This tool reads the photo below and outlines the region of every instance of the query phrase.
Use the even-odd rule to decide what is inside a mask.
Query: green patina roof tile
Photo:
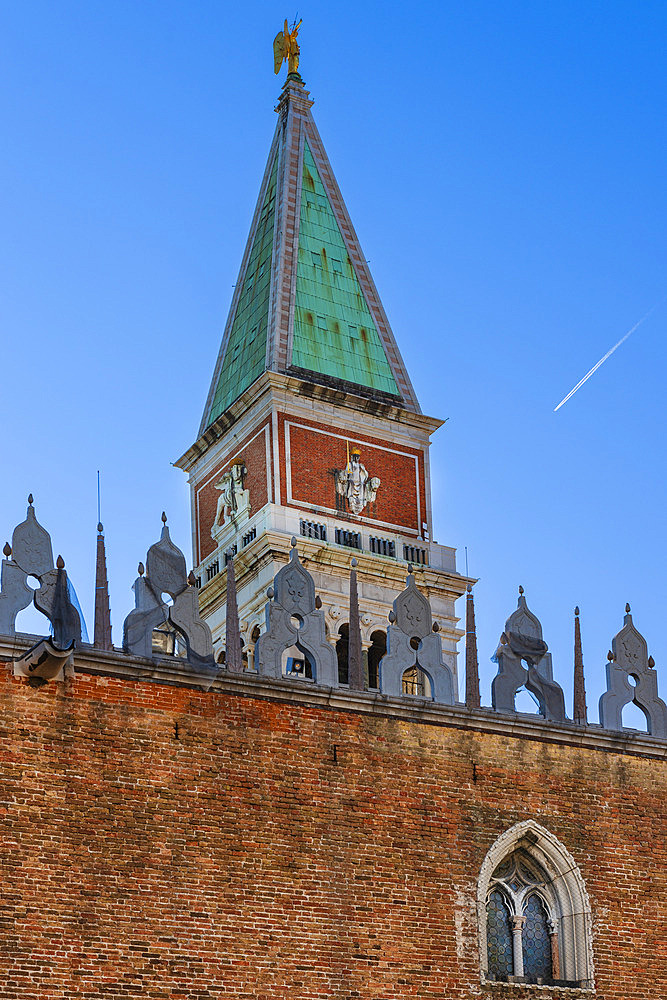
[[[292,359],[294,366],[395,395],[399,393],[393,374],[315,164],[307,142],[304,153]]]
[[[209,425],[222,414],[265,369],[268,313],[272,260],[277,164],[276,156],[262,208],[224,358],[209,417]]]

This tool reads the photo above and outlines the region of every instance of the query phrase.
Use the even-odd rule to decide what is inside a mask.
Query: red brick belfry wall
[[[0,998],[159,998],[179,1000],[218,998],[347,998],[593,997],[611,1000],[667,996],[665,802],[667,745],[651,738],[503,717],[492,711],[409,703],[246,675],[222,676],[205,692],[177,664],[163,667],[114,652],[87,651],[76,654],[74,679],[36,689],[1,666],[2,876],[0,882],[1,953]],[[519,821],[533,818],[560,839],[581,869],[593,911],[594,991],[481,983],[475,908],[476,885],[483,859],[498,836]],[[16,655],[17,639],[3,647],[5,661]]]

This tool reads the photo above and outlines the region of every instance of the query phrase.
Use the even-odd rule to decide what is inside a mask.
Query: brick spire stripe
[[[226,612],[225,631],[225,666],[228,671],[237,672],[243,672],[242,648],[240,632],[233,555],[229,550],[226,563],[227,575]]]
[[[587,725],[587,713],[584,672],[579,613],[578,606],[575,610],[574,631],[574,681],[573,704],[573,721],[578,724]]]
[[[466,707],[470,709],[479,709],[481,705],[478,658],[475,621],[474,600],[471,585],[467,587],[466,610]]]
[[[362,656],[362,648],[359,613],[357,575],[356,568],[356,559],[353,558],[350,573],[350,595],[349,618],[348,651],[348,684],[351,689],[360,690],[365,689]]]
[[[110,609],[104,535],[103,526],[100,522],[98,528],[96,562],[96,572],[94,618],[94,647],[105,650],[113,649],[110,615]]]

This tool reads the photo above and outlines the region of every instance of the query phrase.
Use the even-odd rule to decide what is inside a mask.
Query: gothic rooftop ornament
[[[324,611],[317,604],[313,578],[300,562],[296,545],[296,538],[292,536],[292,545],[288,563],[279,570],[274,579],[274,586],[267,589],[269,600],[266,606],[266,630],[258,639],[255,648],[255,659],[259,673],[276,678],[283,677],[283,653],[295,647],[312,675],[312,680],[321,685],[335,687],[338,683],[338,674],[336,653],[326,638]],[[293,671],[301,679],[305,673]]]
[[[4,549],[5,558],[2,562],[0,590],[0,634],[15,635],[16,615],[31,603],[50,620],[53,630],[53,643],[62,649],[69,649],[75,641],[81,641],[81,618],[71,599],[63,558],[59,555],[56,568],[54,564],[50,534],[37,522],[32,494],[29,494],[26,519],[13,530],[11,547],[8,543]],[[26,583],[29,576],[37,579],[40,585],[35,591]]]
[[[522,587],[519,587],[518,607],[508,618],[493,660],[498,663],[498,672],[492,683],[492,704],[495,711],[515,712],[515,697],[520,688],[524,686],[538,699],[540,712],[546,719],[559,722],[565,721],[564,695],[559,685],[553,681],[551,656],[542,635],[542,627],[540,621],[528,608]]]
[[[405,590],[393,601],[393,611],[389,613],[390,624],[387,630],[387,652],[380,662],[380,686],[383,694],[396,697],[403,697],[403,675],[416,667],[426,675],[430,683],[432,700],[444,704],[454,704],[453,671],[443,658],[442,643],[440,637],[433,629],[432,611],[428,600],[417,588],[410,564]]]
[[[623,629],[612,639],[612,650],[608,654],[608,661],[606,666],[607,690],[600,698],[599,707],[601,725],[608,729],[621,730],[623,726],[622,717],[623,708],[630,703],[637,705],[645,715],[649,734],[663,739],[667,737],[667,707],[664,701],[658,697],[657,675],[651,664],[645,639],[634,626],[629,604],[627,603]]]
[[[134,655],[150,658],[153,654],[153,632],[166,625],[182,639],[186,649],[186,659],[189,664],[209,673],[212,679],[217,670],[214,663],[211,631],[200,615],[197,588],[189,582],[184,554],[171,540],[166,521],[166,513],[162,512],[163,527],[160,540],[151,546],[147,553],[145,576],[143,563],[139,563],[139,574],[133,586],[135,597],[135,609],[125,618],[123,648]],[[163,594],[171,597],[173,602],[169,606],[163,599]]]

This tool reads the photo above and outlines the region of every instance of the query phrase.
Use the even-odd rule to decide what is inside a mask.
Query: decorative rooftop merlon
[[[627,603],[623,629],[612,639],[612,650],[606,666],[607,690],[600,698],[599,708],[601,724],[608,729],[622,729],[622,710],[628,704],[633,703],[642,710],[646,718],[648,733],[662,739],[667,738],[667,705],[658,695],[657,678],[653,658],[649,657],[646,640],[634,626],[629,604]]]
[[[0,581],[0,634],[16,635],[16,615],[32,602],[37,610],[43,613],[50,623],[52,636],[42,639],[15,662],[15,674],[42,681],[63,679],[65,666],[69,666],[74,645],[82,641],[82,622],[78,610],[72,599],[64,559],[59,555],[54,566],[50,534],[37,521],[33,504],[33,496],[29,494],[26,520],[15,527],[12,537],[12,545],[5,544]],[[39,587],[34,590],[27,584],[28,576],[38,579]]]
[[[296,545],[294,536],[288,564],[280,569],[267,593],[269,600],[266,606],[266,632],[261,635],[255,647],[255,656],[259,673],[276,678],[283,677],[283,654],[292,648],[298,654],[291,659],[303,666],[296,674],[320,684],[331,687],[337,686],[338,678],[336,654],[327,640],[324,613],[316,597],[313,578],[301,564]]]
[[[497,649],[492,659],[498,663],[498,672],[492,683],[492,702],[494,710],[506,712],[515,712],[515,695],[523,686],[537,698],[542,716],[549,720],[560,722],[566,719],[563,691],[553,679],[551,655],[543,638],[541,622],[528,608],[522,587],[520,587],[517,610],[508,617]]]
[[[180,638],[185,646],[185,657],[188,663],[215,674],[211,633],[209,627],[200,617],[197,588],[188,578],[184,554],[171,540],[166,515],[162,513],[163,526],[160,540],[151,546],[147,554],[145,572],[143,564],[139,562],[139,574],[133,586],[135,597],[135,609],[125,619],[123,648],[133,655],[152,657],[154,652],[154,632],[161,630],[168,636],[169,628],[175,633],[173,653]],[[164,594],[173,599],[170,605],[164,599]]]
[[[412,566],[409,566],[405,590],[394,600],[387,635],[387,652],[380,662],[379,669],[381,690],[389,696],[400,697],[403,692],[403,678],[406,671],[416,668],[424,673],[430,682],[432,699],[443,704],[453,704],[455,700],[452,669],[443,659],[442,642],[434,628],[431,608],[428,599],[417,589]]]

